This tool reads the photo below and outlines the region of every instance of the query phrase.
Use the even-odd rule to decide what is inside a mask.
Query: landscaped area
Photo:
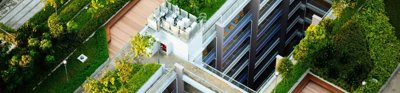
[[[121,8],[130,0],[46,0],[46,6],[22,26],[15,30],[2,25],[0,27],[5,30],[0,32],[0,40],[7,41],[7,45],[1,47],[2,50],[0,58],[3,62],[0,65],[0,71],[1,75],[0,84],[0,91],[7,92],[33,92],[44,93],[49,92],[53,93],[64,92],[72,92],[85,81],[86,77],[90,76],[100,65],[108,59],[108,54],[107,43],[103,24]],[[86,55],[89,58],[83,63],[77,60],[77,57],[82,54]],[[7,54],[5,50],[9,50],[5,47],[10,45],[12,43],[17,47]],[[66,69],[64,67],[61,63],[65,58],[67,62]],[[53,72],[51,71],[60,64],[62,65]],[[11,34],[12,35],[6,34],[6,32]],[[67,68],[67,73],[64,72]],[[52,74],[48,76],[49,72]]]
[[[295,49],[293,56],[297,62],[287,74],[275,89],[279,93],[288,92],[306,70],[309,67],[313,73],[341,87],[350,92],[365,92],[372,93],[379,92],[379,90],[387,80],[400,62],[400,44],[394,33],[395,32],[392,26],[389,22],[389,18],[385,14],[384,0],[352,1],[348,1],[336,0],[336,4],[334,8],[337,13],[337,18],[333,20],[329,19],[324,19],[318,26],[313,25],[309,27],[305,33],[305,37]],[[367,85],[361,85],[364,80]],[[343,6],[348,6],[345,8],[341,7]]]
[[[200,13],[205,13],[207,15],[207,19],[208,19],[224,4],[226,0],[187,0],[189,1],[181,0],[170,0],[171,3],[176,5],[181,8],[198,17],[200,16]]]
[[[98,77],[101,79],[98,79],[91,77],[88,78],[88,82],[84,84],[83,88],[84,88],[86,92],[95,93],[103,93],[107,92],[116,93],[116,92],[120,93],[137,92],[156,71],[160,68],[160,64],[154,63],[141,64],[145,59],[149,57],[149,52],[146,50],[151,47],[155,41],[153,37],[149,35],[143,35],[139,34],[134,37],[130,44],[131,44],[132,48],[119,56],[117,56],[115,62],[116,66],[116,70],[112,70],[106,71],[104,76]]]

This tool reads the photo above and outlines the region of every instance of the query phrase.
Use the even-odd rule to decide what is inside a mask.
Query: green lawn
[[[385,9],[390,20],[389,21],[395,29],[396,35],[399,40],[400,36],[400,6],[397,4],[400,4],[400,0],[386,0],[384,1],[385,5]]]
[[[294,65],[292,71],[288,72],[288,77],[284,77],[284,79],[275,87],[276,93],[285,93],[289,91],[300,78],[307,70],[310,67],[305,63],[296,63],[298,64]]]
[[[86,77],[90,76],[101,64],[107,60],[108,56],[108,51],[105,32],[103,28],[102,30],[97,31],[93,38],[91,39],[87,42],[79,47],[75,53],[68,59],[67,64],[68,73],[69,81],[67,81],[64,66],[62,66],[57,70],[47,79],[38,87],[32,92],[39,93],[70,93],[72,92],[82,84],[86,79]],[[84,63],[82,63],[78,60],[76,59],[80,54],[84,54],[88,56],[88,60]]]

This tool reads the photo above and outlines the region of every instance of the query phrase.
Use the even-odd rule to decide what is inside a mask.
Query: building
[[[153,13],[148,19],[147,27],[140,33],[153,35],[158,42],[154,45],[159,47],[155,47],[153,53],[158,53],[157,50],[160,50],[163,54],[170,55],[174,55],[188,62],[199,65],[219,75],[226,80],[232,82],[239,82],[254,90],[258,90],[263,85],[272,78],[275,71],[275,58],[277,55],[288,56],[291,52],[296,44],[302,39],[304,30],[311,24],[311,20],[315,15],[321,17],[327,14],[331,7],[332,1],[328,0],[227,0],[215,14],[210,17],[207,21],[201,20],[203,16],[198,17],[194,16],[174,5],[169,3],[165,3],[161,5]]]

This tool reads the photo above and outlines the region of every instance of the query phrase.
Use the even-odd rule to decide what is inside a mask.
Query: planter
[[[135,92],[138,93],[145,93],[162,75],[164,70],[163,70],[165,66],[166,65],[161,65],[159,69],[144,83],[138,91]]]

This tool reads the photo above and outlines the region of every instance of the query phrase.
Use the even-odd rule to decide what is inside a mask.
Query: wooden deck
[[[346,93],[346,92],[340,89],[336,86],[331,83],[329,83],[326,81],[322,80],[322,79],[315,76],[309,73],[306,74],[306,75],[301,81],[295,88],[292,92],[293,93]]]
[[[140,31],[144,28],[145,24],[147,24],[147,17],[151,15],[152,13],[164,0],[141,0],[136,3],[135,3],[133,7],[124,7],[128,9],[128,10],[126,14],[119,18],[117,18],[115,22],[111,22],[110,26],[108,30],[109,46],[108,44],[110,58],[114,57],[114,55],[118,52],[127,44],[131,41],[131,37],[134,36]]]

